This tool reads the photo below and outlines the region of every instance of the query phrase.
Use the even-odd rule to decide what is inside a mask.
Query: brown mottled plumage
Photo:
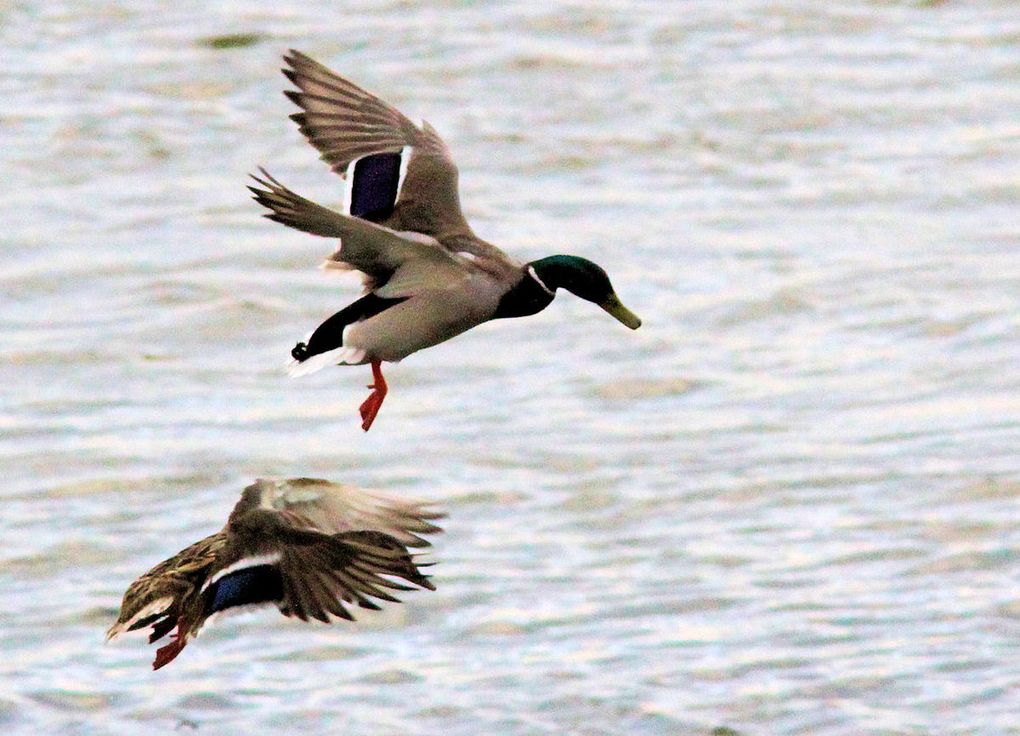
[[[246,488],[223,529],[195,543],[149,570],[129,586],[123,598],[119,617],[108,633],[108,641],[123,633],[151,626],[150,644],[176,629],[169,643],[159,649],[153,664],[156,670],[174,659],[210,616],[234,608],[275,604],[284,615],[330,622],[333,618],[354,619],[343,603],[371,609],[379,608],[370,598],[396,602],[396,598],[384,590],[412,590],[388,578],[393,576],[431,591],[434,587],[409,554],[407,547],[425,547],[430,544],[420,536],[441,531],[432,521],[442,517],[425,503],[407,501],[323,480],[303,478],[279,481],[261,480]]]

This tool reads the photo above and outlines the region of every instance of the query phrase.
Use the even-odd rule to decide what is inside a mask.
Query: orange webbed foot
[[[362,429],[367,432],[372,425],[381,407],[387,393],[388,387],[381,371],[381,362],[374,359],[371,363],[373,375],[373,383],[367,387],[374,390],[361,405],[359,409],[362,420]]]
[[[170,642],[157,650],[155,658],[153,662],[153,670],[157,670],[173,661],[183,649],[187,642],[187,638],[182,634],[179,623],[174,633],[170,637]]]

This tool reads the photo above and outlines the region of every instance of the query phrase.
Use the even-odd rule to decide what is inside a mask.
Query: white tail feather
[[[137,622],[149,616],[163,611],[172,604],[173,600],[172,596],[166,596],[157,599],[147,604],[132,616],[131,619],[122,623],[116,623],[107,631],[106,641],[108,642],[113,640],[129,629]]]
[[[328,366],[341,364],[356,365],[366,362],[366,350],[345,346],[336,349],[315,355],[303,361],[292,360],[287,367],[288,374],[292,377],[297,377],[307,375]]]

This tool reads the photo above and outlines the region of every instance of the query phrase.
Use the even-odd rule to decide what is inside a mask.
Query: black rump
[[[385,298],[369,293],[346,307],[323,322],[313,333],[307,342],[298,343],[291,352],[292,357],[301,362],[313,356],[341,347],[343,343],[343,331],[350,324],[376,315],[388,308],[404,301],[407,297],[393,298]]]

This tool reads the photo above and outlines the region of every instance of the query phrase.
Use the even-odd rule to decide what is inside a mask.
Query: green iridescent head
[[[629,328],[636,329],[641,326],[640,318],[624,306],[618,298],[607,274],[602,268],[593,262],[580,257],[567,255],[554,255],[528,263],[541,283],[550,291],[554,291],[558,288],[564,288],[579,297],[596,304]]]

